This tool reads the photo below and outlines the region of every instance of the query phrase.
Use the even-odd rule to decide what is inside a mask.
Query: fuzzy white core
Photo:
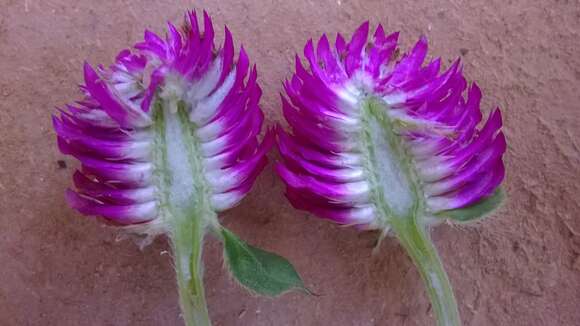
[[[165,136],[167,171],[170,175],[169,195],[169,199],[174,206],[185,209],[192,205],[191,199],[193,199],[196,191],[194,178],[189,156],[190,150],[184,138],[184,130],[178,114],[175,101],[170,100],[168,104],[163,106],[165,122]]]
[[[374,163],[377,187],[381,187],[384,201],[397,216],[402,217],[407,215],[414,202],[414,197],[409,180],[402,165],[401,158],[396,154],[390,144],[395,140],[389,141],[389,137],[397,137],[392,131],[384,130],[383,127],[371,113],[369,119],[369,123],[371,142],[370,146],[372,146],[374,151]]]

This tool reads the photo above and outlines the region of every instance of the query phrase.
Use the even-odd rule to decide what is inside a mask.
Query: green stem
[[[427,288],[427,292],[436,315],[437,321],[439,326],[460,326],[461,322],[457,305],[450,282],[435,248],[423,223],[415,216],[403,219],[392,219],[391,224],[401,243],[413,260]]]
[[[207,326],[211,325],[206,302],[203,283],[203,267],[202,254],[204,235],[205,232],[196,217],[181,220],[181,224],[174,231],[171,238],[173,248],[179,296],[179,301],[185,323],[186,326]]]

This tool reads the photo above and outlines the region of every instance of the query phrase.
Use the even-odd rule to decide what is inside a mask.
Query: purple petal
[[[153,122],[146,114],[139,110],[122,103],[120,99],[116,97],[108,87],[104,81],[99,78],[97,74],[88,63],[85,62],[84,69],[86,88],[90,94],[101,106],[106,113],[123,127],[144,127],[148,126]]]
[[[115,222],[121,224],[127,224],[140,223],[152,220],[157,216],[157,207],[155,202],[150,202],[131,205],[110,205],[104,204],[97,200],[79,194],[69,189],[66,193],[66,198],[69,205],[81,213],[85,215],[102,216]]]
[[[348,53],[345,62],[345,66],[347,74],[352,77],[355,71],[361,68],[362,64],[362,53],[366,44],[368,37],[369,27],[369,23],[370,22],[366,21],[355,31],[349,44],[347,49]]]
[[[505,173],[503,162],[499,161],[489,173],[482,174],[482,177],[475,180],[459,190],[453,193],[442,196],[432,197],[427,200],[427,204],[433,212],[460,208],[468,206],[492,194],[493,192],[503,180]]]

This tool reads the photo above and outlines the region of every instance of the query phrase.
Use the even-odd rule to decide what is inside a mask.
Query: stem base
[[[391,220],[392,227],[403,246],[414,262],[427,288],[427,293],[429,297],[436,315],[438,326],[460,326],[461,322],[457,304],[450,282],[441,262],[440,258],[432,242],[425,226],[415,217],[403,219],[395,219]]]

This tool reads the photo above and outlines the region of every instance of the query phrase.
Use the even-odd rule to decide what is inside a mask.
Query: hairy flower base
[[[204,177],[204,170],[199,140],[195,136],[195,126],[190,123],[184,104],[178,105],[169,101],[162,101],[156,108],[154,119],[156,123],[156,131],[155,142],[157,150],[154,155],[155,175],[155,183],[160,190],[158,198],[160,209],[160,218],[173,228],[178,228],[179,217],[193,215],[202,219],[201,228],[210,227],[216,228],[219,224],[216,214],[211,204],[213,196],[210,185]],[[174,106],[179,106],[175,110]]]
[[[202,252],[204,236],[208,229],[220,229],[216,214],[210,204],[211,192],[206,181],[203,177],[203,167],[200,158],[200,141],[194,137],[193,127],[189,120],[184,105],[178,105],[170,100],[162,99],[155,109],[154,117],[156,129],[155,143],[157,150],[154,156],[154,160],[156,168],[155,182],[160,190],[160,195],[158,200],[160,207],[160,218],[166,226],[172,245],[179,288],[184,290],[179,291],[180,304],[185,320],[194,325],[210,325],[205,299],[203,283]]]
[[[389,109],[375,99],[367,99],[362,102],[361,133],[360,137],[363,166],[370,186],[370,202],[374,202],[377,210],[376,218],[377,227],[384,230],[389,228],[389,220],[396,218],[404,218],[411,215],[418,215],[424,206],[423,200],[420,194],[420,184],[410,157],[401,138],[396,133],[393,122],[387,113]]]

